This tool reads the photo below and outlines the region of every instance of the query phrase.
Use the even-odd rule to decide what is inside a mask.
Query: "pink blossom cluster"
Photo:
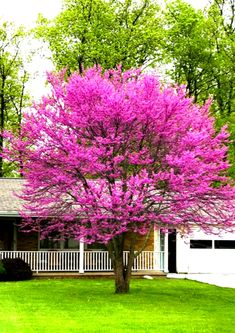
[[[21,172],[27,181],[22,194],[25,204],[22,213],[25,219],[25,227],[35,230],[39,228],[43,237],[50,236],[81,238],[87,242],[107,242],[114,237],[127,231],[145,234],[153,225],[164,230],[175,228],[186,234],[196,225],[208,232],[215,228],[229,229],[233,227],[235,211],[235,192],[232,183],[225,174],[229,166],[226,159],[228,134],[224,127],[218,134],[214,128],[214,120],[209,114],[210,101],[201,107],[192,103],[191,99],[187,98],[182,87],[163,86],[155,75],[141,74],[139,70],[129,71],[123,73],[119,70],[102,72],[101,68],[92,68],[82,74],[74,73],[66,82],[64,78],[65,72],[48,75],[48,80],[51,85],[51,92],[24,114],[21,134],[17,137],[9,133],[4,134],[10,143],[4,153],[4,157],[19,162]]]

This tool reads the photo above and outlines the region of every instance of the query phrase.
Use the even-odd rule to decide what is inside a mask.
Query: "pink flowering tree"
[[[8,133],[9,144],[3,156],[20,163],[20,171],[27,180],[22,196],[25,201],[23,213],[24,226],[31,230],[40,230],[42,237],[53,236],[78,239],[88,243],[99,242],[107,245],[114,268],[116,293],[128,292],[132,266],[136,253],[136,239],[139,234],[148,236],[154,227],[163,230],[176,229],[183,234],[189,233],[195,225],[207,232],[214,232],[219,229],[232,229],[235,212],[235,193],[233,185],[226,175],[229,163],[226,161],[228,134],[224,128],[217,134],[214,128],[214,120],[209,114],[209,102],[201,107],[192,103],[191,99],[186,97],[183,88],[179,87],[162,86],[156,75],[145,75],[136,70],[122,73],[118,70],[102,73],[101,69],[92,68],[81,74],[75,73],[66,81],[64,77],[65,72],[49,75],[48,80],[51,85],[51,92],[24,115],[20,136],[16,137]],[[124,243],[128,233],[130,235],[128,264],[124,266],[123,257]]]

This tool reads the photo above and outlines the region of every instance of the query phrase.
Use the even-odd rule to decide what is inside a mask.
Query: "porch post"
[[[160,269],[160,255],[161,257],[160,248],[160,229],[158,229],[154,228],[154,246],[153,261],[153,269],[156,271]]]
[[[13,251],[17,251],[17,227],[15,223],[13,223]]]
[[[168,270],[168,233],[167,231],[164,235],[164,272],[166,273],[170,272]]]
[[[81,239],[80,241],[79,246],[79,273],[84,273],[84,243]]]

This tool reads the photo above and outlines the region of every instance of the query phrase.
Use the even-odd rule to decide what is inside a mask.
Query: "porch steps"
[[[114,276],[113,272],[87,272],[83,273],[73,272],[38,272],[40,273],[33,272],[33,278],[38,279],[53,279],[60,278],[58,279],[65,278],[73,278],[77,279],[82,278],[113,278]],[[132,273],[132,277],[137,278],[143,278],[145,275],[153,277],[163,277],[167,274],[161,271],[135,271],[133,272]]]

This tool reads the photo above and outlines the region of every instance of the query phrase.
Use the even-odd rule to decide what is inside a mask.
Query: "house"
[[[20,193],[24,180],[20,178],[0,178],[0,259],[19,257],[29,263],[33,272],[77,272],[81,273],[88,272],[102,272],[112,271],[111,261],[105,248],[102,244],[95,244],[87,245],[80,241],[69,239],[65,241],[41,240],[39,233],[26,233],[20,231],[20,226],[21,218],[19,212],[22,206],[22,200],[15,195],[15,193]],[[164,248],[165,237],[157,231],[153,231],[145,250],[135,260],[133,271],[142,271],[146,272],[155,271],[166,271],[167,269]],[[140,246],[143,241],[140,236],[138,240]],[[128,252],[126,251],[124,255],[127,259]]]
[[[13,193],[20,193],[24,180],[12,178],[2,178],[0,181],[0,258],[9,258],[20,257],[29,263],[32,269],[35,273],[42,272],[76,272],[80,273],[89,272],[104,272],[113,271],[107,250],[99,244],[87,245],[82,242],[71,239],[64,241],[40,240],[40,235],[36,233],[25,233],[21,232],[19,227],[21,219],[19,211],[22,206],[22,201]],[[235,233],[228,233],[224,232],[220,235],[209,235],[196,229],[191,235],[183,237],[175,231],[163,234],[157,230],[153,231],[145,250],[135,260],[133,270],[140,272],[153,272],[204,273],[235,273]],[[143,240],[140,236],[139,243],[141,244]],[[124,255],[127,259],[127,250]]]

